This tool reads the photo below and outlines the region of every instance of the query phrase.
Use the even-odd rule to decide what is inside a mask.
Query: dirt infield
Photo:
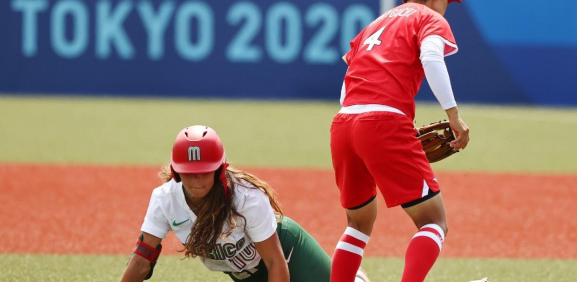
[[[0,164],[0,237],[5,239],[0,246],[0,253],[126,254],[130,252],[138,235],[152,189],[160,183],[156,176],[157,167],[64,166],[54,165],[22,165]],[[490,174],[478,173],[438,173],[448,214],[450,230],[443,251],[442,257],[558,258],[577,259],[577,175]],[[330,255],[345,227],[345,217],[338,200],[338,191],[335,187],[332,172],[327,170],[265,169],[248,169],[275,186],[286,214],[296,220],[311,233]],[[377,224],[365,254],[374,257],[403,257],[407,243],[416,231],[401,208],[386,209],[381,197],[381,203]],[[176,252],[182,246],[171,233],[164,243],[163,254]]]

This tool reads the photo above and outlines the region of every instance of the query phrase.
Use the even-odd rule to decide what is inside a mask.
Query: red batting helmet
[[[206,173],[216,171],[222,166],[222,169],[219,178],[223,184],[225,189],[225,196],[227,191],[225,173],[227,166],[225,152],[224,148],[220,139],[216,132],[211,127],[199,125],[195,125],[183,129],[177,136],[173,146],[171,162],[171,170],[172,176],[175,181],[180,182],[180,173]]]
[[[226,161],[224,148],[220,139],[216,132],[211,127],[199,125],[195,125],[183,129],[177,136],[173,146],[171,164],[174,171],[178,173],[205,173],[215,171]]]

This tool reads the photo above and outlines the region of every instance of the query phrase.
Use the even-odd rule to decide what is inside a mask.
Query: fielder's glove
[[[418,128],[417,129],[417,138],[420,140],[429,162],[433,163],[444,159],[459,151],[450,147],[450,142],[456,139],[449,125],[449,121],[443,120],[445,121],[434,122],[428,125]]]

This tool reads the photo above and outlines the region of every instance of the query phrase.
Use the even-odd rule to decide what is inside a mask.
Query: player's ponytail
[[[166,183],[170,181],[172,178],[170,166],[170,164],[168,164],[161,167],[159,173],[158,171],[158,176],[162,182],[162,183]]]

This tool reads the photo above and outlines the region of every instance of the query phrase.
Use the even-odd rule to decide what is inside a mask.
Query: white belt
[[[374,104],[367,104],[363,105],[355,105],[343,107],[340,109],[339,113],[352,114],[358,114],[362,113],[380,111],[397,113],[400,114],[405,115],[403,112],[396,108],[384,105]]]

